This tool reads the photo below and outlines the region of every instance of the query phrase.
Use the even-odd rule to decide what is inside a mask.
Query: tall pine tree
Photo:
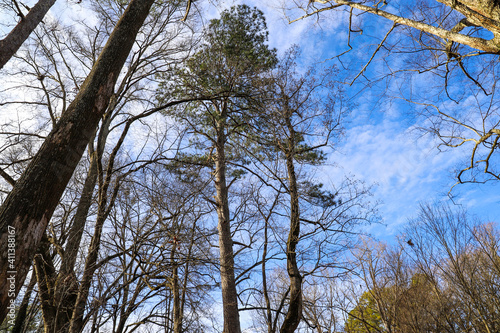
[[[201,96],[210,97],[210,100],[193,103],[183,110],[178,110],[173,116],[187,127],[187,131],[193,133],[192,141],[203,154],[184,156],[184,162],[204,164],[211,169],[215,187],[214,204],[217,212],[220,259],[220,269],[225,333],[236,333],[241,332],[238,310],[238,297],[235,280],[233,242],[231,234],[231,222],[229,202],[229,188],[232,182],[227,179],[236,176],[231,172],[228,162],[245,158],[238,155],[238,151],[232,148],[232,140],[238,140],[238,134],[245,131],[246,120],[252,113],[251,109],[261,90],[256,88],[266,81],[264,74],[277,64],[275,52],[267,46],[268,33],[264,16],[260,10],[243,5],[239,5],[223,12],[220,18],[212,20],[205,31],[204,42],[198,51],[188,60],[185,68],[177,71],[175,75],[166,78],[161,86],[161,91],[171,91],[171,87],[177,87],[176,94],[191,97]],[[160,100],[171,97],[160,94]]]

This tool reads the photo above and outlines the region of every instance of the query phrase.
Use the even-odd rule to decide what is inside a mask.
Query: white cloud
[[[330,162],[339,165],[338,169],[332,169],[328,171],[330,179],[337,179],[344,174],[351,174],[369,184],[376,184],[374,191],[375,198],[381,201],[380,212],[388,229],[377,225],[372,231],[376,237],[388,232],[393,233],[398,226],[414,215],[420,202],[437,199],[444,196],[453,184],[448,177],[449,170],[461,157],[455,152],[449,152],[439,153],[436,148],[436,143],[431,137],[425,136],[418,138],[411,128],[404,127],[401,121],[394,120],[389,116],[378,122],[367,123],[366,125],[358,124],[347,129],[343,142],[338,149],[330,158]]]

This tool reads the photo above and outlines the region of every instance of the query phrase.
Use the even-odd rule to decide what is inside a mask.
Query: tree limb
[[[55,2],[57,0],[39,0],[36,5],[32,8],[25,17],[21,16],[21,20],[7,36],[2,40],[0,40],[0,69],[2,69],[5,65],[17,51],[20,47],[42,20],[45,15]]]

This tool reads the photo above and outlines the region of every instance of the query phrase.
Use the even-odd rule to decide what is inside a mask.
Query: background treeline
[[[500,295],[498,291],[500,272],[499,240],[500,234],[497,226],[492,223],[482,223],[470,217],[463,211],[441,205],[429,206],[421,206],[419,217],[409,222],[397,245],[389,245],[366,240],[363,247],[354,252],[359,271],[360,288],[352,287],[354,297],[346,299],[356,300],[356,307],[350,312],[346,324],[346,332],[494,332],[498,330],[499,321],[498,316]],[[365,292],[359,297],[360,290]]]

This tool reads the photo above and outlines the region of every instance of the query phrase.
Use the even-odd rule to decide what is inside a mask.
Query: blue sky
[[[345,122],[345,135],[327,162],[336,166],[324,166],[321,176],[325,184],[334,183],[345,175],[350,175],[373,185],[374,199],[380,202],[379,211],[385,225],[373,225],[367,229],[376,237],[391,241],[407,220],[415,216],[420,203],[438,201],[451,202],[448,195],[452,194],[454,203],[462,205],[482,220],[498,221],[500,202],[497,183],[458,185],[451,190],[456,181],[453,170],[464,165],[469,157],[471,146],[440,152],[437,148],[439,141],[433,136],[418,130],[427,121],[415,114],[419,107],[396,98],[399,91],[409,96],[409,88],[396,79],[376,81],[390,66],[397,69],[413,59],[398,57],[389,58],[382,52],[375,57],[363,76],[353,86],[345,85],[346,92],[355,104]],[[345,67],[339,76],[353,77],[361,70],[380,40],[391,26],[391,22],[369,15],[362,16],[363,38],[353,35],[351,45],[355,48],[342,57],[342,64],[335,60],[323,61],[347,50],[347,16],[326,12],[324,16],[312,17],[290,24],[285,19],[283,13],[276,4],[266,6],[259,1],[243,1],[250,5],[256,5],[265,12],[270,32],[270,44],[281,52],[293,44],[301,46],[304,63],[334,64]],[[429,94],[437,104],[462,109],[466,103],[456,105],[436,90],[443,84],[443,80],[433,74],[411,75],[412,96]],[[457,94],[468,92],[462,88],[463,77],[458,76],[450,86],[450,92]],[[365,87],[369,80],[374,86]]]

